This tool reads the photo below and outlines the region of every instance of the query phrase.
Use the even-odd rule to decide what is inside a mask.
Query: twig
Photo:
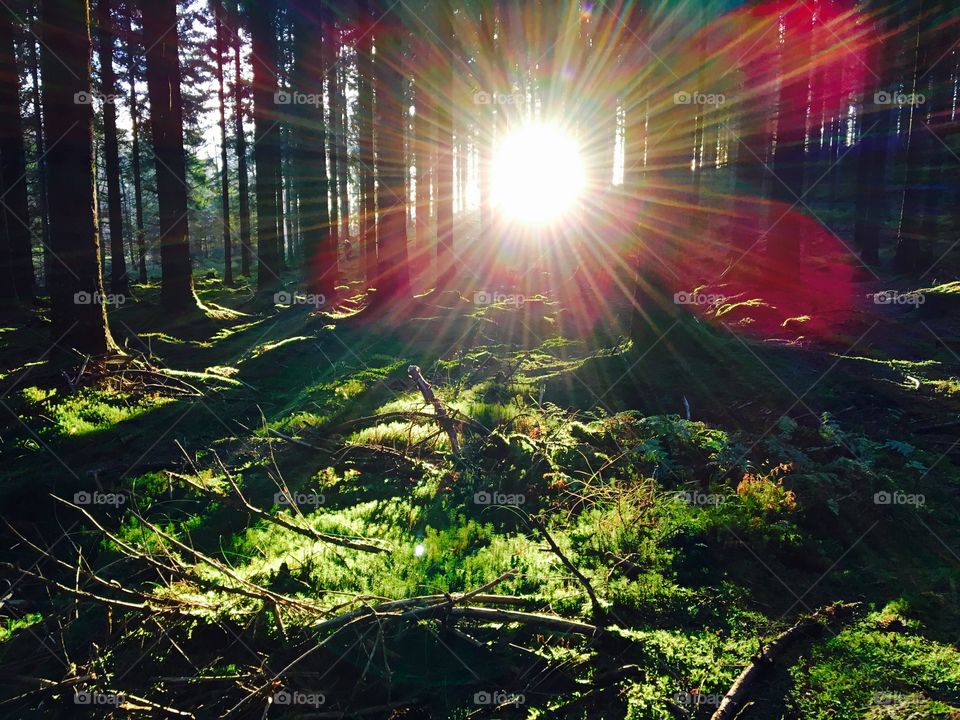
[[[434,393],[432,388],[422,375],[419,367],[411,364],[408,368],[408,373],[421,392],[426,403],[430,404],[434,407],[437,420],[441,427],[447,434],[450,440],[452,454],[457,455],[460,450],[457,436],[456,425],[447,413],[446,409]]]
[[[540,531],[543,535],[551,549],[561,561],[574,575],[584,588],[590,599],[593,610],[594,620],[602,625],[605,613],[590,582],[565,555],[549,533],[546,528],[546,523],[542,520],[538,518],[534,518],[533,523]]]

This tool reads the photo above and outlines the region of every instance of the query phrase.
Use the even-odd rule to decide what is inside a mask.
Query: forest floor
[[[624,327],[584,330],[567,301],[539,296],[480,306],[451,293],[421,299],[403,324],[353,311],[363,297],[348,299],[328,313],[258,304],[248,287],[226,289],[215,279],[197,282],[200,299],[244,314],[160,326],[157,286],[136,286],[137,300],[110,312],[111,326],[127,352],[164,371],[89,382],[40,356],[49,343],[46,323],[35,321],[2,328],[0,376],[4,584],[0,646],[0,717],[71,717],[80,692],[97,716],[301,717],[707,718],[760,647],[818,608],[850,603],[848,618],[817,624],[818,631],[789,649],[751,690],[740,719],[960,718],[960,320],[957,284],[928,288],[925,305],[876,304],[864,298],[884,287],[865,281],[830,336],[754,333],[763,304],[737,301],[693,313],[682,307],[651,319],[650,338],[631,342]],[[457,448],[410,376],[415,364],[450,413]]]

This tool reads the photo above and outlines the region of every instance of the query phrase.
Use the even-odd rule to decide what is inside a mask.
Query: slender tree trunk
[[[0,184],[3,202],[2,208],[3,226],[0,230],[7,235],[9,247],[11,272],[16,295],[22,302],[29,303],[33,300],[34,278],[24,145],[19,100],[19,75],[15,58],[12,11],[4,5],[0,10]]]
[[[439,99],[434,105],[436,122],[435,131],[437,158],[437,283],[438,288],[447,289],[453,284],[457,271],[453,246],[453,124],[450,109],[454,95],[453,58],[448,58],[438,71],[439,85]],[[442,5],[439,9],[438,35],[452,43],[453,31],[450,16],[451,9]]]
[[[224,282],[228,285],[233,285],[232,240],[232,235],[230,215],[229,186],[229,172],[227,142],[223,61],[226,51],[226,47],[222,17],[223,11],[222,0],[212,0],[215,20],[215,37],[219,117],[219,126],[221,138],[221,214],[223,229],[224,261]]]
[[[340,195],[339,208],[343,238],[349,238],[350,234],[349,170],[349,160],[347,148],[348,136],[348,118],[346,96],[346,72],[343,62],[338,67],[342,68],[342,72],[337,72],[338,80],[336,87],[335,106],[337,117],[336,124],[337,128],[335,145],[338,158],[338,187]]]
[[[276,229],[277,267],[281,270],[286,270],[286,243],[284,217],[284,166],[285,156],[284,147],[286,143],[284,137],[284,128],[279,126],[277,136],[277,142],[278,148],[275,179],[276,203],[277,212],[276,217]]]
[[[115,30],[112,17],[111,0],[98,0],[97,8],[100,70],[103,99],[104,153],[106,175],[111,257],[110,289],[113,294],[129,294],[129,282],[125,254],[122,211],[120,192],[120,166],[116,122],[116,80],[113,65],[113,57]]]
[[[186,161],[183,142],[183,123],[178,52],[177,9],[176,0],[140,0],[144,34],[143,41],[146,48],[146,75],[151,114],[151,125],[158,199],[161,261],[161,301],[165,309],[173,313],[185,312],[199,307],[193,290],[188,222],[188,205],[186,179]]]
[[[906,181],[903,196],[894,266],[899,272],[918,273],[929,260],[929,246],[933,243],[936,227],[935,213],[936,207],[935,200],[927,196],[937,191],[930,186],[939,174],[939,165],[946,151],[929,124],[933,121],[931,106],[939,104],[930,89],[936,65],[942,58],[943,50],[933,32],[942,12],[942,3],[931,0],[921,0],[918,15],[922,19],[916,30],[913,69],[906,87],[914,97],[925,94],[925,103],[913,103],[909,106],[907,132]]]
[[[52,265],[49,285],[53,337],[61,348],[73,347],[82,352],[95,355],[118,351],[108,328],[97,229],[93,142],[93,108],[91,104],[75,102],[79,95],[91,96],[90,65],[91,51],[88,3],[84,0],[43,0],[41,7],[42,37],[41,65],[44,82],[43,107],[48,134],[58,140],[48,150],[47,157]]]
[[[327,126],[330,130],[327,146],[329,157],[329,180],[331,236],[334,247],[338,249],[340,240],[339,234],[340,212],[339,202],[340,198],[339,182],[340,180],[338,146],[338,124],[335,119],[336,107],[336,89],[337,83],[335,67],[339,45],[336,39],[336,31],[332,19],[328,16],[326,20],[326,26],[329,30],[326,40],[327,54],[327,83],[328,117]]]
[[[48,200],[44,131],[39,75],[39,59],[36,42],[32,36],[27,38],[27,45],[29,53],[28,64],[30,69],[32,86],[32,102],[34,113],[35,152],[38,180],[38,191],[37,204],[41,219],[41,239],[43,247],[44,269],[44,281],[46,285],[49,278],[51,256],[49,252],[49,216],[47,204]]]
[[[287,142],[285,144],[286,172],[283,177],[284,199],[284,227],[287,246],[287,251],[286,255],[288,264],[296,264],[296,247],[297,243],[294,218],[295,214],[294,192],[294,168],[293,147],[295,140],[295,130],[291,127],[288,132]]]
[[[414,230],[414,265],[417,270],[429,266],[428,258],[432,255],[432,242],[430,238],[430,192],[432,147],[435,142],[430,94],[428,87],[429,79],[425,74],[421,74],[416,82],[415,95],[416,114],[414,120],[414,132],[411,145],[416,171],[416,178],[414,194],[415,221]],[[429,62],[429,58],[420,58],[421,71],[425,69]]]
[[[358,51],[358,68],[359,102],[358,121],[359,139],[358,146],[362,210],[360,218],[360,240],[364,263],[364,269],[368,285],[372,285],[376,276],[378,263],[375,185],[374,118],[375,113],[374,84],[373,34],[372,21],[368,0],[358,0],[360,37]]]
[[[262,292],[269,292],[279,287],[279,241],[277,233],[279,209],[277,187],[280,159],[278,116],[275,100],[278,91],[277,76],[277,46],[275,32],[271,18],[276,12],[276,3],[272,0],[261,2],[251,2],[248,6],[253,48],[253,89],[255,134],[254,155],[256,170],[256,181],[258,264],[257,288]]]
[[[405,81],[403,71],[403,35],[400,31],[401,24],[395,7],[389,4],[377,8],[382,14],[380,23],[385,29],[377,38],[377,59],[374,77],[376,84],[378,131],[376,139],[378,190],[377,197],[379,260],[376,287],[375,304],[381,307],[394,301],[403,302],[411,297],[407,242],[405,178],[406,170],[404,143],[406,116],[403,105],[405,94]]]
[[[233,0],[230,15],[232,22],[234,65],[234,87],[233,91],[234,109],[235,150],[237,158],[238,172],[238,207],[241,253],[241,275],[248,278],[251,273],[251,216],[249,204],[248,171],[246,140],[243,122],[243,81],[241,71],[241,40],[240,35],[241,21],[238,0]]]
[[[142,186],[140,150],[140,108],[136,90],[137,69],[137,61],[135,57],[136,45],[134,38],[131,7],[128,17],[128,40],[127,45],[129,66],[128,71],[132,144],[131,161],[134,189],[135,221],[135,229],[138,264],[139,279],[141,283],[146,283],[148,279],[146,259],[146,246]]]

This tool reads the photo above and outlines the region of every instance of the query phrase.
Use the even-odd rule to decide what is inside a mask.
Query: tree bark
[[[39,58],[36,40],[32,36],[26,39],[29,52],[28,62],[31,74],[32,90],[32,101],[34,112],[35,155],[38,178],[37,201],[41,222],[41,239],[43,247],[44,269],[44,283],[48,283],[51,258],[49,250],[49,223],[47,181],[43,116],[39,78]]]
[[[34,278],[24,145],[19,100],[19,75],[15,57],[13,29],[14,17],[9,7],[5,6],[0,9],[0,184],[3,202],[2,208],[3,226],[0,230],[6,234],[9,251],[9,265],[16,296],[25,304],[33,300]]]
[[[182,313],[198,308],[198,302],[193,290],[188,223],[188,204],[186,178],[186,161],[183,142],[183,126],[176,0],[140,0],[144,33],[143,41],[146,49],[146,75],[151,114],[151,123],[159,212],[161,267],[161,304],[170,313]]]
[[[233,90],[234,110],[235,149],[238,168],[238,212],[241,252],[241,275],[248,278],[251,273],[251,220],[249,202],[249,188],[246,140],[243,122],[243,83],[241,71],[241,45],[240,32],[241,20],[238,0],[234,0],[231,8],[234,60],[234,86]]]
[[[297,106],[296,125],[297,150],[295,162],[295,174],[300,196],[301,239],[304,257],[302,282],[308,292],[321,295],[327,300],[333,296],[336,265],[336,250],[331,235],[328,198],[329,186],[326,165],[326,153],[327,137],[322,104],[303,104]],[[308,11],[298,10],[294,16],[294,41],[295,45],[294,84],[303,94],[321,97],[324,89],[324,75],[328,68],[321,21]]]
[[[346,74],[345,67],[341,64],[341,72],[335,72],[338,78],[334,107],[337,115],[336,124],[337,129],[335,146],[338,158],[338,188],[340,195],[339,207],[342,229],[341,236],[348,239],[350,235],[349,169],[349,160],[347,148],[348,136],[348,119],[346,95]]]
[[[224,284],[233,285],[232,238],[229,193],[229,170],[227,145],[226,116],[223,67],[226,48],[222,18],[223,11],[222,0],[212,0],[214,8],[216,61],[218,90],[219,124],[221,139],[221,214],[223,229],[224,261]]]
[[[119,97],[116,91],[116,80],[113,64],[113,59],[115,28],[112,20],[111,0],[98,0],[98,29],[103,113],[105,166],[107,186],[111,257],[110,287],[113,294],[129,294],[129,283],[124,244],[122,205],[120,193],[120,166],[116,122],[115,99]]]
[[[254,120],[255,130],[254,155],[256,178],[258,269],[257,286],[259,292],[270,292],[279,287],[279,241],[277,233],[279,209],[277,202],[277,181],[280,159],[278,116],[275,100],[278,91],[277,68],[277,42],[272,20],[277,8],[274,0],[266,0],[262,2],[251,2],[247,5],[252,39]]]
[[[137,68],[137,61],[134,56],[136,45],[134,38],[132,18],[132,7],[128,19],[128,38],[127,45],[129,66],[128,71],[131,124],[132,147],[131,152],[131,163],[134,187],[135,227],[139,279],[141,283],[146,283],[148,279],[148,274],[146,262],[146,247],[143,202],[141,165],[140,154],[140,108],[136,90]]]
[[[334,248],[338,248],[340,239],[339,227],[340,219],[340,189],[339,155],[337,151],[338,139],[338,124],[335,119],[337,75],[335,70],[339,48],[332,14],[325,13],[324,22],[327,32],[325,37],[326,55],[325,61],[328,110],[328,119],[325,126],[329,129],[327,147],[329,158],[329,166],[330,222],[331,238]]]
[[[436,198],[437,228],[437,288],[448,289],[453,285],[457,270],[453,246],[454,223],[453,217],[453,124],[450,109],[454,96],[453,58],[445,58],[438,72],[439,85],[434,110],[436,120],[435,133],[437,159]],[[438,34],[450,46],[453,42],[453,30],[450,17],[451,9],[441,5],[438,10]]]
[[[378,261],[376,226],[376,191],[374,181],[375,164],[374,145],[374,123],[375,104],[373,84],[374,61],[372,52],[373,36],[372,19],[368,0],[358,0],[359,30],[362,34],[358,43],[358,89],[359,101],[358,122],[359,138],[358,147],[362,209],[360,217],[360,237],[365,273],[368,285],[372,285],[376,277]]]
[[[940,193],[930,186],[937,180],[945,149],[929,124],[934,121],[931,107],[939,105],[937,96],[941,91],[931,92],[933,76],[942,57],[943,49],[935,29],[943,9],[942,3],[934,0],[921,0],[917,17],[922,18],[915,34],[913,70],[906,86],[914,97],[925,95],[925,102],[910,104],[907,136],[906,179],[900,217],[894,267],[899,272],[918,273],[929,260],[930,250],[936,231],[936,201]]]
[[[117,347],[107,325],[97,228],[93,143],[93,104],[76,100],[91,96],[90,69],[91,50],[88,3],[84,0],[43,0],[41,7],[42,35],[41,65],[44,82],[43,107],[49,137],[58,139],[48,150],[46,160],[48,179],[50,220],[51,274],[49,285],[53,337],[60,347],[70,347],[94,355],[117,351]]]
[[[402,24],[395,6],[388,3],[377,9],[381,16],[380,26],[384,28],[377,38],[377,59],[374,76],[376,87],[378,129],[376,140],[378,191],[377,196],[379,263],[377,270],[375,304],[380,307],[395,301],[402,302],[412,297],[408,263],[405,178],[406,172],[404,140],[407,113],[403,106],[405,91]]]

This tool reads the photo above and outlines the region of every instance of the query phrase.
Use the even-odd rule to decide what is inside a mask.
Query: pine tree
[[[42,0],[41,10],[42,30],[41,66],[43,79],[43,108],[48,135],[58,140],[48,148],[46,162],[48,176],[51,252],[53,259],[49,281],[53,338],[60,348],[72,348],[93,355],[115,352],[117,347],[108,328],[98,236],[94,179],[93,114],[90,68],[91,50],[88,3],[84,0]]]
[[[143,25],[143,41],[146,48],[146,76],[150,106],[152,139],[155,163],[159,220],[162,281],[161,302],[169,312],[180,313],[197,308],[198,302],[193,290],[188,220],[188,207],[182,100],[180,86],[179,44],[176,0],[140,0]]]

